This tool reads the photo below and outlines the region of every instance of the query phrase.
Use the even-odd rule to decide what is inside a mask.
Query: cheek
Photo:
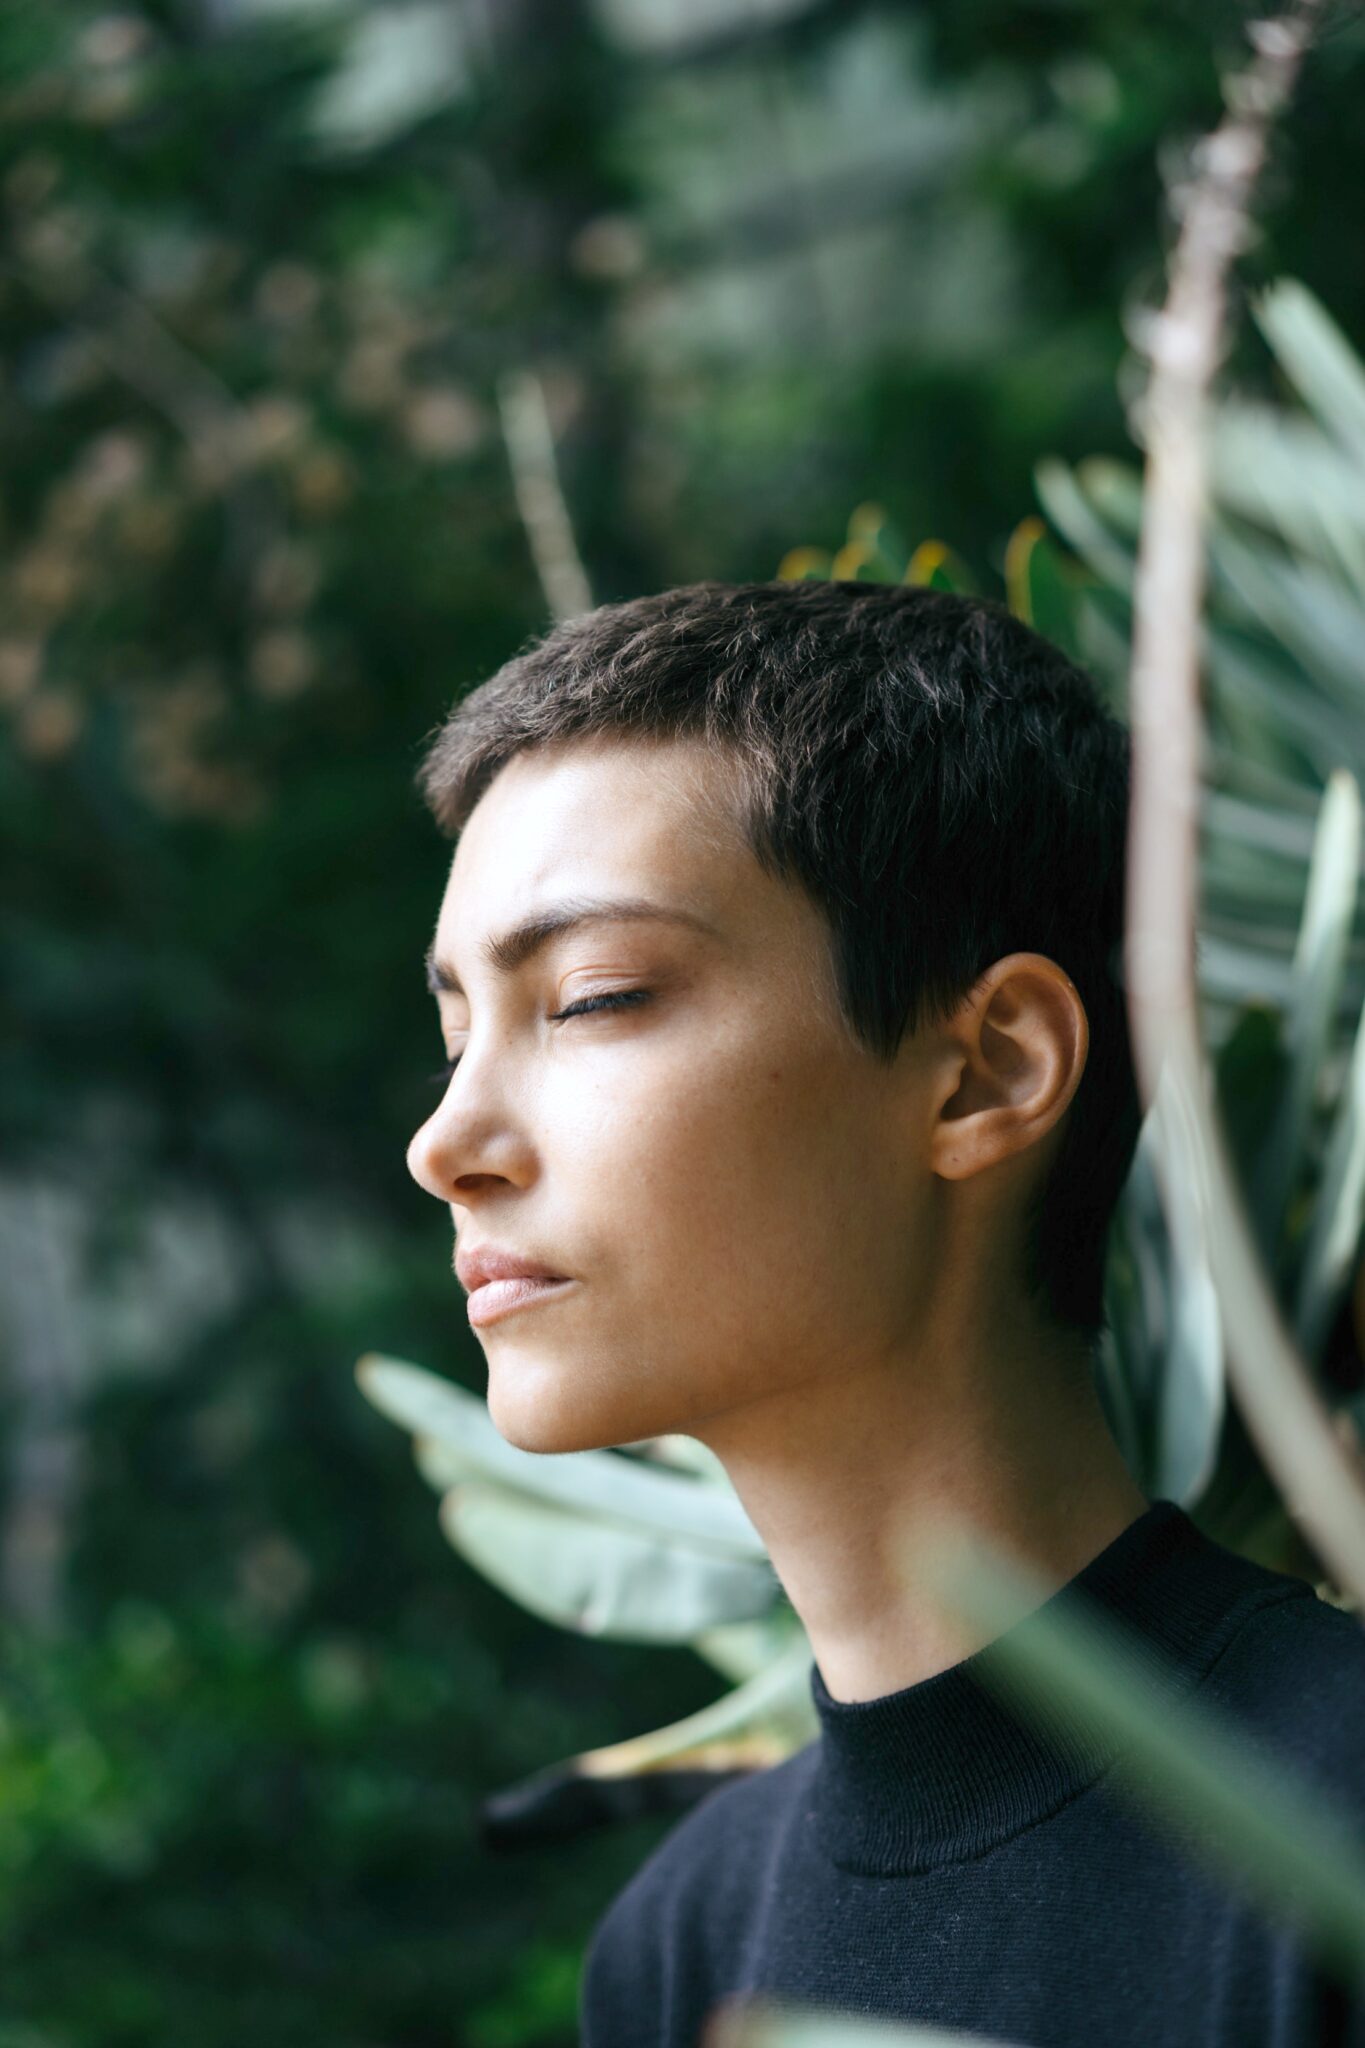
[[[611,1277],[611,1295],[634,1340],[656,1352],[661,1334],[733,1369],[737,1346],[755,1366],[791,1364],[793,1350],[825,1349],[885,1302],[886,1186],[872,1147],[875,1110],[848,1072],[802,1051],[756,1061],[739,1046],[720,1044],[706,1057],[641,1063],[613,1089],[600,1092],[586,1120],[579,1100],[578,1209]]]

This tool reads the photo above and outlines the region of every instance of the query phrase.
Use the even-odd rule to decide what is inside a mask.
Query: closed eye
[[[560,1022],[601,1009],[619,1008],[648,999],[651,992],[643,988],[606,993],[581,999],[557,1013],[552,1014],[551,1021]],[[447,1086],[452,1078],[461,1056],[457,1053],[440,1068],[427,1077],[435,1085]]]
[[[633,989],[584,998],[554,1015],[551,1021],[559,1021],[600,1008],[621,1006],[647,998],[650,992],[643,989]]]

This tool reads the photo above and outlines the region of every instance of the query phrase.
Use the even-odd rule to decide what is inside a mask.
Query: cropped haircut
[[[1043,953],[1070,975],[1085,1007],[1090,1033],[1087,1061],[1052,1162],[1032,1183],[1024,1223],[1024,1294],[1044,1322],[1084,1338],[1092,1358],[1105,1322],[1103,1294],[1107,1233],[1142,1122],[1123,991],[1122,944],[1130,759],[1128,729],[1106,709],[1092,680],[1046,640],[996,603],[933,589],[844,582],[704,582],[599,608],[557,625],[457,703],[424,752],[417,783],[442,832],[454,839],[498,771],[516,755],[562,742],[603,736],[700,739],[738,763],[742,831],[764,871],[806,890],[828,922],[839,1001],[848,1028],[867,1051],[889,1063],[905,1035],[950,1014],[995,960],[1019,950]]]

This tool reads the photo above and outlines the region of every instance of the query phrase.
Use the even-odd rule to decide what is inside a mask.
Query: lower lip
[[[555,1298],[575,1283],[570,1279],[548,1279],[528,1277],[520,1277],[485,1283],[469,1295],[467,1306],[469,1324],[475,1327],[482,1327],[520,1310]]]

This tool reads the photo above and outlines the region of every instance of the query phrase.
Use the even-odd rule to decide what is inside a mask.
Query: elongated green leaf
[[[1213,527],[1209,537],[1210,572],[1225,603],[1231,598],[1276,639],[1280,641],[1323,692],[1355,718],[1365,709],[1365,678],[1361,670],[1360,609],[1339,582],[1311,564],[1293,561],[1282,550],[1233,535],[1225,528]],[[1356,732],[1354,751],[1359,751],[1360,737]]]
[[[457,1484],[444,1495],[439,1512],[442,1527],[450,1543],[489,1580],[531,1612],[561,1626],[612,1639],[683,1643],[704,1629],[723,1623],[760,1618],[773,1608],[780,1589],[771,1567],[722,1557],[673,1537],[664,1537],[537,1500],[522,1492],[480,1480]]]
[[[1111,590],[1093,586],[1082,591],[1078,599],[1077,633],[1084,661],[1096,679],[1112,712],[1126,721],[1128,717],[1128,681],[1131,662],[1131,612],[1124,598]]]
[[[719,1482],[724,1488],[729,1489],[730,1482],[722,1462],[710,1448],[697,1439],[681,1433],[671,1433],[649,1441],[649,1455],[663,1464]]]
[[[1365,597],[1365,494],[1359,457],[1332,444],[1314,423],[1266,405],[1226,400],[1218,410],[1212,442],[1212,488],[1220,506],[1244,516],[1278,537],[1295,553],[1307,554],[1324,567],[1348,579],[1358,594]]]
[[[1258,931],[1265,931],[1276,954],[1286,951],[1285,940],[1291,945],[1303,898],[1301,869],[1296,880],[1294,869],[1279,863],[1268,873],[1261,857],[1244,846],[1214,841],[1201,851],[1201,925],[1218,930],[1222,936],[1241,938],[1256,944]],[[1252,924],[1244,917],[1249,902],[1261,913]]]
[[[796,1633],[757,1673],[704,1707],[659,1729],[604,1748],[584,1753],[577,1761],[580,1767],[601,1776],[646,1770],[702,1745],[727,1741],[762,1730],[773,1732],[787,1755],[818,1734],[819,1725],[810,1689],[811,1650],[799,1624]]]
[[[778,1605],[761,1620],[723,1624],[706,1629],[691,1639],[689,1647],[734,1682],[747,1680],[766,1668],[774,1658],[785,1651],[794,1633],[805,1636],[799,1619],[786,1605]]]
[[[1134,552],[1101,520],[1072,471],[1061,461],[1049,457],[1038,463],[1034,472],[1035,490],[1045,512],[1071,547],[1102,580],[1116,591],[1130,593],[1134,574]]]
[[[1198,979],[1201,994],[1233,1002],[1239,1009],[1249,1002],[1268,1002],[1281,1009],[1287,1006],[1292,996],[1292,972],[1289,958],[1275,959],[1262,948],[1233,942],[1207,931],[1200,934]]]
[[[486,1468],[454,1443],[434,1436],[418,1435],[412,1439],[413,1456],[419,1473],[438,1494],[443,1494],[452,1486],[467,1480],[484,1476]]]
[[[1336,1016],[1357,898],[1361,851],[1361,806],[1359,788],[1347,770],[1337,769],[1329,779],[1319,813],[1301,926],[1293,963],[1293,994],[1287,1015],[1285,1041],[1290,1061],[1286,1083],[1252,1186],[1251,1205],[1263,1246],[1268,1251],[1276,1244],[1300,1165],[1316,1081]]]
[[[1195,1499],[1213,1470],[1225,1403],[1221,1318],[1208,1262],[1201,1216],[1185,1178],[1171,1168],[1172,1145],[1168,1124],[1176,1109],[1164,1077],[1142,1126],[1119,1218],[1136,1293],[1130,1298],[1123,1324],[1131,1391],[1145,1418],[1139,1437],[1141,1460],[1132,1468],[1146,1491],[1185,1502]]]
[[[413,1438],[414,1458],[420,1473],[438,1493],[461,1480],[478,1476],[486,1469],[478,1460],[449,1439],[420,1435]],[[722,1464],[706,1446],[685,1436],[671,1436],[654,1441],[668,1449],[654,1452],[652,1462],[666,1470],[683,1471],[719,1481],[724,1489],[730,1486]]]
[[[1179,1227],[1172,1234],[1170,1276],[1172,1336],[1166,1352],[1153,1467],[1155,1493],[1186,1505],[1197,1500],[1213,1471],[1225,1406],[1222,1318],[1206,1252],[1199,1238]]]
[[[1074,474],[1079,489],[1106,527],[1118,534],[1125,543],[1136,544],[1141,526],[1142,492],[1142,474],[1135,466],[1107,457],[1086,457],[1076,464]]]
[[[1210,793],[1219,793],[1298,821],[1302,835],[1304,862],[1311,854],[1311,839],[1320,798],[1320,787],[1316,779],[1310,782],[1303,777],[1302,769],[1278,766],[1220,746],[1215,739],[1207,741],[1206,758],[1212,770],[1209,780]]]
[[[1253,317],[1300,396],[1328,430],[1353,449],[1358,459],[1365,458],[1365,370],[1350,343],[1313,294],[1294,279],[1279,279],[1252,301]]]
[[[1239,1008],[1250,1002],[1267,1002],[1286,1010],[1293,997],[1293,970],[1287,950],[1280,956],[1270,950],[1271,934],[1265,926],[1248,925],[1235,933],[1212,929],[1201,930],[1199,941],[1199,990],[1211,1005],[1231,1002]],[[1365,993],[1365,974],[1360,961],[1355,961],[1343,983],[1337,1014],[1349,1024],[1357,1016]]]
[[[980,1675],[1025,1710],[1089,1726],[1118,1747],[1110,1779],[1263,1908],[1295,1923],[1324,1958],[1351,1977],[1359,1974],[1365,1950],[1365,1843],[1327,1796],[1230,1720],[1174,1690],[1148,1644],[1095,1606],[1050,1588],[967,1527],[941,1528],[916,1559],[945,1603],[986,1635],[990,1653]]]
[[[1221,1124],[1240,1183],[1249,1185],[1282,1092],[1287,1065],[1281,1016],[1272,1005],[1254,1002],[1242,1010],[1218,1048],[1214,1068]]]
[[[909,585],[971,594],[975,588],[975,581],[965,563],[946,543],[932,538],[923,541],[915,548],[906,565],[903,580]],[[838,557],[834,574],[838,574]]]
[[[1306,689],[1299,669],[1271,647],[1251,645],[1246,636],[1221,628],[1204,638],[1204,666],[1214,707],[1246,705],[1257,711],[1269,729],[1278,728],[1308,759],[1322,783],[1336,764],[1354,758],[1361,746],[1360,724],[1354,711],[1346,711]]]
[[[1322,1175],[1300,1271],[1294,1318],[1296,1339],[1309,1358],[1317,1358],[1357,1255],[1365,1216],[1365,1012],[1356,1030],[1348,1073],[1326,1147]]]
[[[1140,1485],[1145,1477],[1141,1425],[1134,1391],[1135,1369],[1129,1362],[1130,1354],[1146,1347],[1147,1338],[1134,1313],[1126,1276],[1121,1280],[1122,1260],[1117,1246],[1112,1247],[1106,1274],[1106,1324],[1100,1333],[1095,1376],[1096,1389],[1110,1429],[1133,1476]],[[1112,1235],[1116,1238],[1121,1226],[1116,1216]]]
[[[1215,790],[1205,790],[1201,797],[1201,823],[1211,835],[1257,849],[1294,865],[1301,872],[1312,860],[1316,825],[1312,814],[1286,811],[1267,803],[1255,803]]]
[[[917,2024],[898,2024],[860,2018],[812,2006],[793,2006],[790,2001],[733,1995],[717,2005],[708,2023],[705,2048],[1012,2048],[999,2038]]]
[[[1015,614],[1059,646],[1074,659],[1081,654],[1077,634],[1077,603],[1080,573],[1051,540],[1042,520],[1033,516],[1020,522],[1009,541],[1005,564],[1008,602]]]
[[[712,1480],[687,1478],[605,1450],[543,1455],[523,1451],[498,1434],[483,1400],[419,1367],[377,1354],[367,1354],[356,1366],[357,1383],[376,1408],[427,1442],[421,1455],[435,1473],[433,1442],[447,1446],[461,1467],[451,1467],[452,1476],[462,1476],[464,1466],[498,1483],[567,1509],[581,1508],[595,1519],[610,1519],[661,1535],[674,1535],[730,1558],[755,1561],[766,1559],[765,1547],[733,1490]]]

